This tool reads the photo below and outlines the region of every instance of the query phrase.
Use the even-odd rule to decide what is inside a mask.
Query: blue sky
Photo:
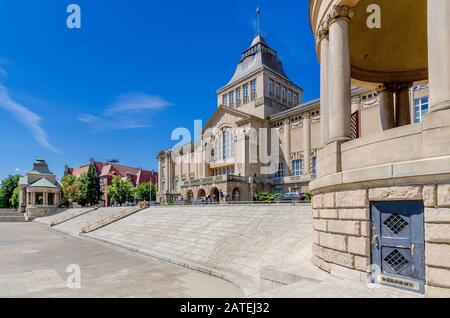
[[[193,120],[200,119],[206,122],[216,109],[216,90],[228,82],[233,74],[241,52],[249,46],[255,33],[256,8],[258,4],[262,7],[261,25],[266,40],[278,52],[289,78],[305,90],[305,102],[319,96],[319,69],[314,48],[314,40],[309,25],[307,0],[261,0],[257,1],[219,0],[210,1],[86,0],[48,0],[44,1],[5,0],[0,2],[0,179],[15,173],[24,174],[30,169],[35,158],[40,157],[46,159],[54,173],[61,177],[65,164],[77,166],[88,162],[91,157],[101,161],[111,158],[119,158],[121,163],[148,169],[157,169],[156,156],[160,149],[173,146],[175,142],[170,140],[172,129],[179,127],[193,128]],[[66,28],[66,7],[73,2],[81,6],[82,13],[82,30],[73,30]]]

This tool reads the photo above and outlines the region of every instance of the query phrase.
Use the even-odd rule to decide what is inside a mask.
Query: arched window
[[[216,137],[214,143],[214,162],[230,161],[234,159],[235,151],[234,139],[234,135],[231,129],[227,128],[222,130]]]

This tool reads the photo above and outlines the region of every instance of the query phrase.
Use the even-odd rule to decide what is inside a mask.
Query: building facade
[[[107,189],[112,183],[113,176],[117,176],[123,180],[128,180],[135,186],[146,182],[154,184],[158,184],[158,173],[154,171],[142,170],[144,169],[110,163],[98,162],[91,158],[91,162],[94,164],[98,178],[99,176],[100,187],[102,194],[101,201],[104,206],[108,206],[111,204]],[[79,177],[84,173],[88,173],[89,164],[76,168],[69,168],[66,164],[65,168],[64,175],[72,175]]]
[[[432,296],[450,296],[450,149],[450,8],[450,0],[398,0],[394,1],[336,0],[310,0],[310,24],[316,37],[317,53],[321,67],[321,144],[318,151],[318,175],[309,185],[313,193],[314,237],[314,263],[322,269],[335,275],[366,282],[379,283],[423,293]],[[361,122],[360,135],[356,136],[353,128],[359,119],[354,114],[355,101],[353,86],[364,87],[367,91],[379,86],[377,112],[369,127],[364,124],[364,112],[359,115]],[[367,115],[372,107],[366,98],[365,106]],[[367,128],[373,133],[365,134]],[[382,24],[377,27],[376,19]]]
[[[159,174],[158,191],[158,202],[171,202],[181,198],[191,201],[198,197],[209,197],[213,200],[252,201],[257,192],[271,192],[278,193],[295,192],[304,193],[309,191],[309,183],[316,177],[318,166],[317,154],[322,145],[321,111],[319,99],[303,103],[303,89],[289,80],[277,55],[261,35],[257,35],[248,49],[242,53],[241,59],[231,80],[217,91],[217,110],[203,128],[200,140],[171,150],[167,149],[160,152],[157,157]],[[368,88],[353,88],[351,98],[351,135],[355,139],[382,131],[380,103],[380,90],[376,86]],[[429,108],[428,93],[428,85],[424,83],[416,83],[408,92],[411,106],[410,113],[410,121],[420,121]],[[272,162],[268,165],[265,156],[270,157]]]
[[[33,169],[24,176],[20,178],[18,185],[20,189],[19,196],[19,206],[18,211],[26,214],[28,220],[38,217],[44,216],[59,207],[61,196],[61,187],[55,175],[50,171],[46,162],[42,159],[37,159],[33,165]]]

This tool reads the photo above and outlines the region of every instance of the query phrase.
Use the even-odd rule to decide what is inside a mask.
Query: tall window
[[[422,119],[425,114],[429,111],[429,97],[427,96],[428,97],[419,98],[414,100],[414,123],[418,123],[422,122]]]
[[[225,95],[227,94],[223,95],[223,103],[222,101],[223,106],[227,106],[227,95]]]
[[[256,97],[256,80],[252,80],[251,83],[251,98],[253,101]]]
[[[234,106],[234,91],[232,91],[229,93],[230,107],[232,107]]]
[[[280,84],[278,83],[276,83],[275,88],[275,93],[276,97],[278,97],[279,99],[280,95]]]
[[[274,92],[274,81],[271,79],[269,79],[268,84],[269,96],[273,96]]]
[[[284,85],[282,88],[282,98],[285,102],[286,98],[286,88]]]
[[[287,101],[290,106],[292,103],[292,91],[290,90],[288,90],[287,97]]]
[[[240,87],[236,89],[236,94],[237,106],[240,106],[241,102],[241,89]]]
[[[293,102],[294,106],[297,106],[298,104],[298,94],[294,94],[293,97]]]
[[[317,157],[315,156],[311,158],[311,174],[315,175],[317,172]]]
[[[296,176],[301,176],[302,174],[302,160],[294,160],[292,163],[292,167],[293,175]]]
[[[246,82],[246,85],[245,83],[243,87],[244,91],[244,103],[247,103],[248,102],[249,92],[249,86]]]
[[[216,138],[214,144],[214,162],[230,161],[234,158],[235,150],[234,140],[232,131],[230,129],[226,129],[221,132]]]

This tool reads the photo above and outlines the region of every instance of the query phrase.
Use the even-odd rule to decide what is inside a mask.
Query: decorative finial
[[[256,10],[257,18],[257,35],[261,35],[260,21],[260,17],[261,11],[260,7],[258,6]]]

